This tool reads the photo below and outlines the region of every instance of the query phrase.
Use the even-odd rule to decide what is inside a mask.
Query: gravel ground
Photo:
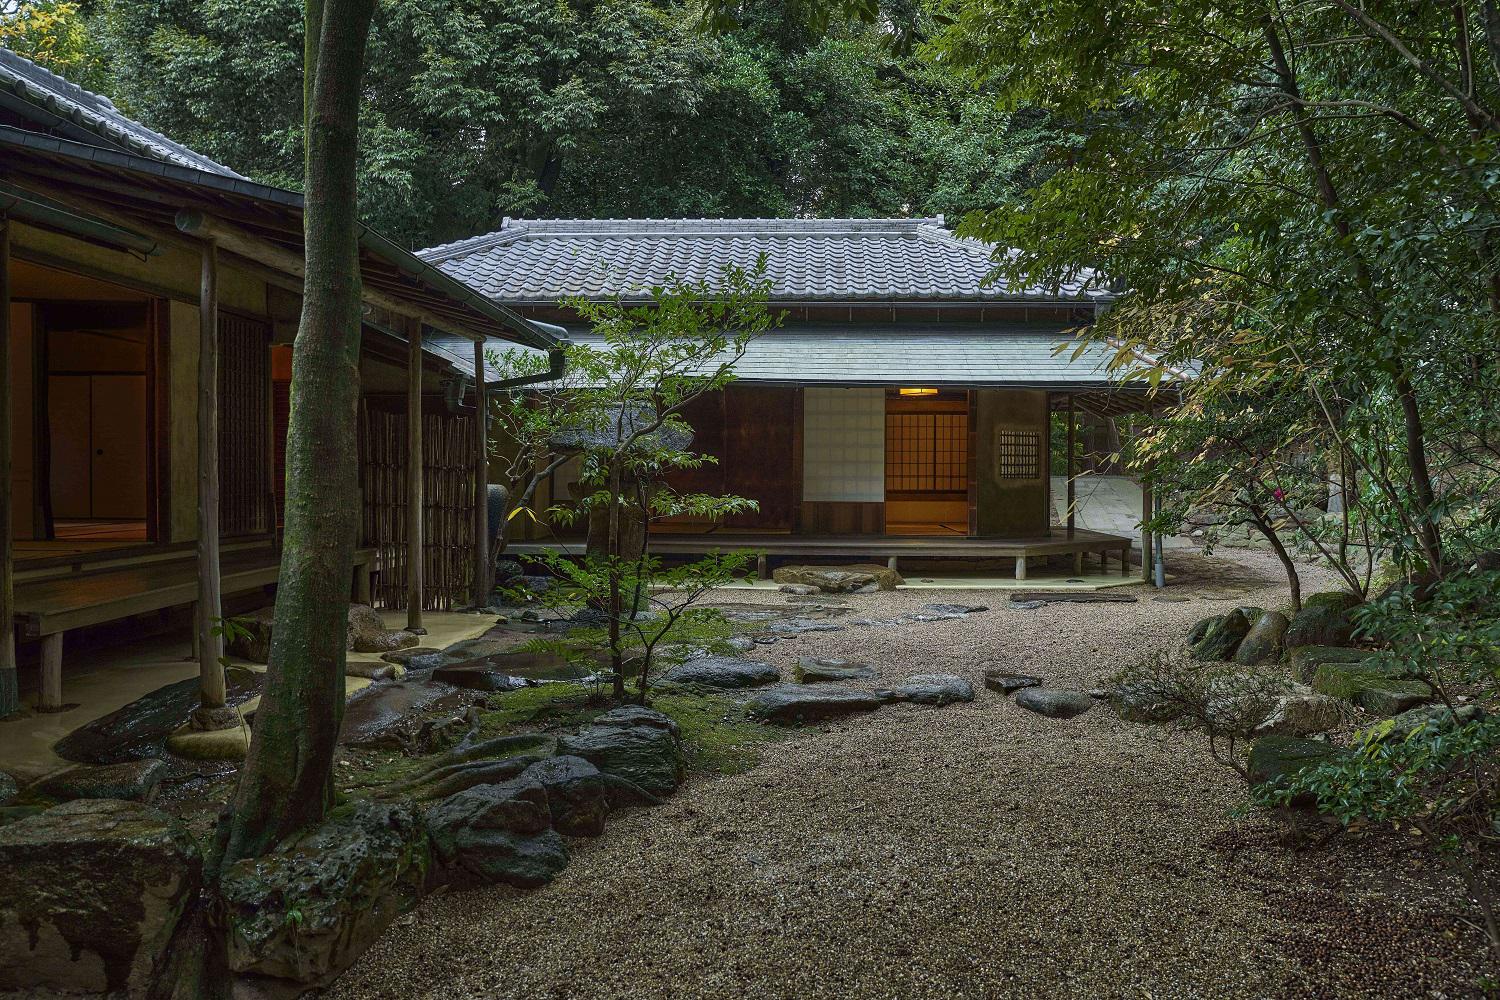
[[[1338,838],[1320,847],[1291,851],[1267,819],[1235,820],[1243,796],[1237,778],[1209,760],[1195,736],[1122,723],[1104,706],[1068,722],[1034,716],[981,686],[983,662],[1044,675],[1052,685],[1088,689],[1135,656],[1175,644],[1195,620],[1240,604],[1283,605],[1284,580],[1269,554],[1221,551],[1215,558],[1174,554],[1177,603],[1160,603],[1146,590],[1137,604],[1059,604],[1028,611],[1010,608],[1003,593],[923,591],[851,596],[856,615],[888,616],[943,600],[994,606],[965,620],[805,635],[762,650],[786,672],[801,655],[841,656],[872,661],[886,684],[916,672],[955,672],[969,677],[980,694],[974,704],[935,708],[896,706],[801,734],[767,749],[762,764],[739,777],[695,779],[665,806],[614,816],[604,838],[576,844],[572,863],[553,885],[530,894],[495,888],[439,895],[403,918],[328,995],[339,998],[754,998],[1451,997],[1473,995],[1484,951],[1478,935],[1441,910],[1453,905],[1436,876],[1386,838]],[[780,594],[735,591],[726,600],[783,603]],[[1306,592],[1332,585],[1308,570]]]

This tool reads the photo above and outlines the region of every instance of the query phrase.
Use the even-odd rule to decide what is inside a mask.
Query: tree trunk
[[[312,98],[307,108],[305,209],[306,273],[301,323],[295,344],[287,450],[286,526],[273,637],[264,691],[256,717],[252,742],[230,810],[219,830],[220,865],[265,854],[286,836],[322,819],[333,801],[332,762],[343,709],[350,576],[359,511],[349,498],[357,495],[356,441],[361,304],[355,176],[358,116],[364,52],[375,0],[315,0],[308,5],[308,32],[317,36],[316,61],[306,64]]]

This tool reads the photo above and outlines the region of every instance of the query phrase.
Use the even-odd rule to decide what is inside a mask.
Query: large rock
[[[1352,640],[1354,627],[1350,612],[1362,602],[1357,596],[1346,592],[1327,592],[1313,595],[1304,601],[1302,609],[1292,617],[1284,639],[1285,648],[1290,649],[1311,645],[1328,646],[1345,646]]]
[[[190,716],[199,705],[199,680],[193,677],[160,688],[105,716],[79,727],[53,745],[54,752],[66,760],[91,764],[109,764],[167,755],[167,738],[189,723]],[[265,675],[243,667],[231,666],[225,670],[228,706],[237,706],[260,694]]]
[[[567,846],[552,828],[548,791],[538,779],[524,775],[503,783],[480,785],[453,794],[426,811],[426,823],[442,878],[460,885],[506,884],[522,888],[537,887],[551,881],[568,863]]]
[[[984,683],[987,688],[1000,694],[1008,694],[1023,688],[1040,686],[1044,681],[1040,676],[1014,673],[1005,668],[997,667],[989,667],[984,670]]]
[[[114,799],[149,803],[154,797],[158,786],[169,770],[168,764],[158,759],[146,759],[101,766],[82,766],[71,768],[48,777],[38,784],[37,790],[48,797],[62,801],[81,799]]]
[[[800,658],[793,670],[793,676],[797,683],[802,684],[833,682],[845,682],[853,680],[870,679],[878,676],[875,668],[867,663],[838,659],[811,657]]]
[[[425,720],[439,714],[450,714],[460,710],[466,705],[466,696],[451,686],[434,682],[428,677],[409,677],[400,681],[366,687],[350,698],[346,706],[340,729],[340,743],[357,747],[395,749],[407,747]]]
[[[841,566],[798,565],[777,567],[773,572],[773,580],[779,584],[797,584],[814,587],[825,593],[847,593],[857,591],[872,584],[881,590],[893,590],[905,581],[898,572],[887,567],[874,564],[858,564]]]
[[[414,905],[427,879],[432,851],[421,819],[412,804],[361,801],[338,810],[282,851],[229,866],[222,875],[221,888],[227,932],[227,955],[230,971],[287,980],[310,986],[326,984],[353,963],[400,914]]]
[[[619,720],[597,721],[576,733],[558,738],[557,754],[581,757],[605,772],[626,779],[653,795],[664,796],[671,794],[684,780],[685,770],[677,733],[648,720],[618,725]]]
[[[1254,731],[1256,735],[1307,736],[1336,729],[1344,723],[1346,716],[1345,704],[1337,699],[1315,693],[1298,685],[1298,689],[1278,697],[1267,714]]]
[[[1312,645],[1290,649],[1288,656],[1288,661],[1296,678],[1304,683],[1310,683],[1318,668],[1325,663],[1350,664],[1361,664],[1376,656],[1376,651],[1363,649],[1329,646]]]
[[[1405,676],[1398,666],[1384,664],[1376,659],[1360,663],[1325,663],[1319,666],[1312,679],[1312,686],[1318,693],[1352,702],[1373,714],[1391,716],[1433,699],[1432,688],[1425,682]]]
[[[768,722],[785,725],[817,721],[877,709],[883,704],[880,697],[874,693],[820,684],[816,685],[786,685],[757,693],[747,704],[747,711],[751,716]]]
[[[895,687],[893,693],[897,699],[914,703],[940,706],[958,702],[971,702],[974,698],[974,688],[968,680],[954,674],[922,674],[909,677]]]
[[[261,665],[268,662],[274,622],[274,607],[264,607],[248,614],[234,616],[230,621],[231,627],[227,631],[226,653]]]
[[[1374,725],[1363,732],[1371,738],[1380,741],[1397,742],[1405,740],[1418,730],[1430,727],[1435,730],[1467,725],[1485,718],[1487,714],[1479,704],[1458,705],[1456,714],[1443,705],[1433,704],[1415,707]]]
[[[1286,630],[1289,626],[1289,619],[1279,611],[1262,612],[1239,645],[1234,655],[1234,662],[1246,666],[1262,665],[1278,661],[1282,655]]]
[[[691,659],[670,668],[663,676],[664,680],[677,683],[695,683],[720,688],[733,689],[751,687],[780,681],[780,673],[772,664],[762,661],[711,655]]]
[[[416,634],[402,630],[387,630],[379,613],[367,605],[351,604],[348,611],[347,646],[348,651],[364,653],[383,653],[418,645],[420,639]]]
[[[592,837],[602,834],[610,807],[608,782],[601,771],[582,757],[557,756],[545,759],[529,766],[520,777],[521,781],[533,781],[545,788],[553,828],[565,836]]]
[[[675,738],[680,736],[680,727],[676,721],[661,711],[640,705],[623,705],[600,715],[592,721],[595,726],[622,728],[628,728],[641,726],[665,731]]]
[[[1201,661],[1229,661],[1233,658],[1239,646],[1250,630],[1251,624],[1244,610],[1237,608],[1214,621],[1206,630],[1202,638],[1190,647],[1193,657]]]
[[[1016,696],[1015,702],[1018,706],[1046,717],[1060,719],[1070,719],[1089,711],[1096,701],[1087,693],[1069,690],[1029,687],[1021,690]]]
[[[1339,748],[1326,742],[1287,736],[1272,735],[1258,739],[1253,745],[1248,758],[1248,776],[1251,786],[1259,786],[1293,776],[1306,769],[1337,758],[1342,752]],[[1304,805],[1310,804],[1310,797],[1302,796],[1293,804]]]
[[[195,841],[179,821],[142,804],[109,800],[80,800],[64,804],[0,828],[0,966],[0,989],[78,992],[144,997],[166,967],[173,934],[201,884],[202,860]]]

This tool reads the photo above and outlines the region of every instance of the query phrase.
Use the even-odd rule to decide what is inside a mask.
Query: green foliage
[[[85,5],[73,0],[23,0],[15,3],[0,3],[0,45],[86,88],[97,90],[108,80],[98,47],[88,29]]]
[[[732,29],[716,35],[700,31],[698,7],[641,0],[385,0],[378,9],[370,40],[362,121],[360,185],[363,217],[400,242],[427,245],[495,229],[505,216],[861,216],[934,212],[963,213],[1012,195],[1041,160],[1054,134],[1039,116],[1001,111],[952,74],[888,44],[883,27],[836,20],[826,32],[808,30],[796,6],[747,9]],[[297,189],[301,183],[302,4],[297,0],[242,4],[188,0],[100,0],[86,19],[71,4],[33,3],[35,9],[68,9],[102,74],[85,79],[149,125],[261,181]],[[897,19],[916,37],[925,31],[925,14],[911,9]]]

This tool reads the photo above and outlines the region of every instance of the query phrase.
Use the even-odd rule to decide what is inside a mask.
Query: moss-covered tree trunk
[[[309,0],[307,9],[305,242],[307,263],[301,321],[294,348],[287,450],[286,527],[273,637],[264,692],[256,715],[252,743],[231,807],[220,830],[221,864],[265,854],[285,836],[322,819],[333,801],[332,762],[343,709],[347,612],[358,511],[351,498],[357,495],[356,436],[361,308],[355,175],[358,113],[364,53],[375,0]]]

